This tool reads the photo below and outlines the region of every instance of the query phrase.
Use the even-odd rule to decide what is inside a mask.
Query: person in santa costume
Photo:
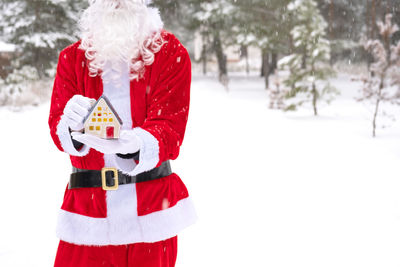
[[[184,136],[189,110],[191,75],[191,62],[186,49],[173,34],[165,31],[157,9],[149,7],[145,0],[89,0],[90,4],[80,19],[80,40],[60,52],[51,101],[49,120],[51,136],[58,149],[69,154],[73,169],[64,197],[57,224],[57,235],[60,239],[54,266],[93,267],[100,266],[171,267],[175,265],[177,250],[177,233],[196,221],[196,214],[186,187],[177,174],[171,172],[169,161],[177,158]],[[107,98],[122,122],[120,139],[103,139],[83,132],[83,124],[96,100],[102,97]]]

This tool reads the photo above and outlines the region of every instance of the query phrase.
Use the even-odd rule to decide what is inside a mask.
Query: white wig
[[[85,55],[89,62],[89,72],[91,76],[97,76],[104,67],[107,62],[111,63],[113,69],[119,70],[121,62],[129,64],[129,76],[130,80],[143,78],[145,66],[150,65],[154,62],[155,53],[159,51],[164,43],[161,35],[161,31],[163,26],[158,9],[147,7],[147,5],[150,1],[146,0],[89,0],[90,5],[83,13],[79,23],[81,42],[80,48],[85,50]],[[119,76],[115,75],[110,79],[118,80]]]

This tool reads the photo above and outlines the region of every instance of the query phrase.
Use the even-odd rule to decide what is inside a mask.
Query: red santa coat
[[[155,242],[175,236],[180,231],[194,222],[196,217],[187,189],[177,174],[174,173],[166,177],[151,181],[122,186],[116,191],[105,191],[101,188],[66,189],[57,227],[57,234],[60,239],[70,243],[90,245],[116,245],[143,242]],[[159,166],[163,161],[177,159],[183,139],[188,116],[190,95],[191,69],[190,59],[186,50],[173,34],[163,31],[162,36],[166,42],[158,53],[156,53],[154,63],[146,68],[143,79],[130,81],[130,95],[132,128],[141,141],[139,164],[135,167],[136,171],[146,171]],[[103,93],[103,83],[100,76],[90,77],[88,67],[88,63],[83,50],[79,49],[80,41],[66,48],[60,53],[52,96],[49,121],[51,135],[58,149],[70,154],[72,166],[83,169],[100,170],[104,167],[117,167],[116,155],[105,155],[86,146],[78,152],[74,147],[67,126],[63,119],[63,110],[67,102],[73,95],[78,94],[91,98],[98,99]]]

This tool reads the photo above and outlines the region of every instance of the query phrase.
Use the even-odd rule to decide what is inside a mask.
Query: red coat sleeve
[[[150,86],[147,90],[147,97],[146,118],[144,122],[141,126],[134,129],[142,143],[140,148],[139,165],[132,171],[127,173],[133,175],[160,166],[162,162],[171,159],[176,159],[179,153],[180,147],[183,141],[188,117],[190,97],[191,75],[191,63],[190,58],[186,49],[172,34],[158,54],[153,66],[152,77],[154,72],[158,74],[154,82],[150,82]]]
[[[147,116],[142,128],[152,134],[158,140],[159,148],[159,161],[158,166],[162,162],[169,159],[176,159],[179,153],[180,147],[183,141],[188,117],[190,97],[191,73],[191,65],[190,58],[186,50],[175,37],[168,44],[168,49],[162,52],[163,63],[161,66],[160,75],[154,87],[150,89],[147,110]]]
[[[89,148],[84,147],[79,151],[75,150],[72,140],[70,136],[69,129],[63,118],[63,111],[66,104],[72,96],[79,93],[77,90],[77,81],[74,69],[75,63],[76,43],[66,48],[60,53],[53,88],[51,100],[49,119],[48,121],[50,129],[50,133],[53,140],[58,149],[74,156],[82,156],[88,153]]]

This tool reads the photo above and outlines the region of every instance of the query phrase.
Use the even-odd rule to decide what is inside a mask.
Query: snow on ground
[[[173,170],[181,176],[194,200],[200,221],[180,234],[177,267],[263,266],[284,267],[302,266],[313,267],[399,266],[400,236],[400,184],[398,167],[400,160],[400,122],[393,123],[385,130],[379,129],[377,139],[371,139],[370,115],[367,105],[353,101],[358,85],[350,82],[348,76],[342,75],[333,81],[343,95],[330,105],[321,105],[319,117],[313,117],[311,107],[290,114],[268,109],[268,99],[261,78],[238,76],[232,78],[229,93],[212,78],[195,77],[193,81],[190,116],[186,134],[179,159],[173,162]],[[2,152],[0,156],[2,178],[0,184],[0,204],[2,215],[0,222],[0,266],[52,266],[58,241],[54,234],[57,214],[70,170],[67,155],[57,151],[50,139],[47,126],[48,104],[16,113],[0,108],[0,119],[3,123],[0,139]]]

